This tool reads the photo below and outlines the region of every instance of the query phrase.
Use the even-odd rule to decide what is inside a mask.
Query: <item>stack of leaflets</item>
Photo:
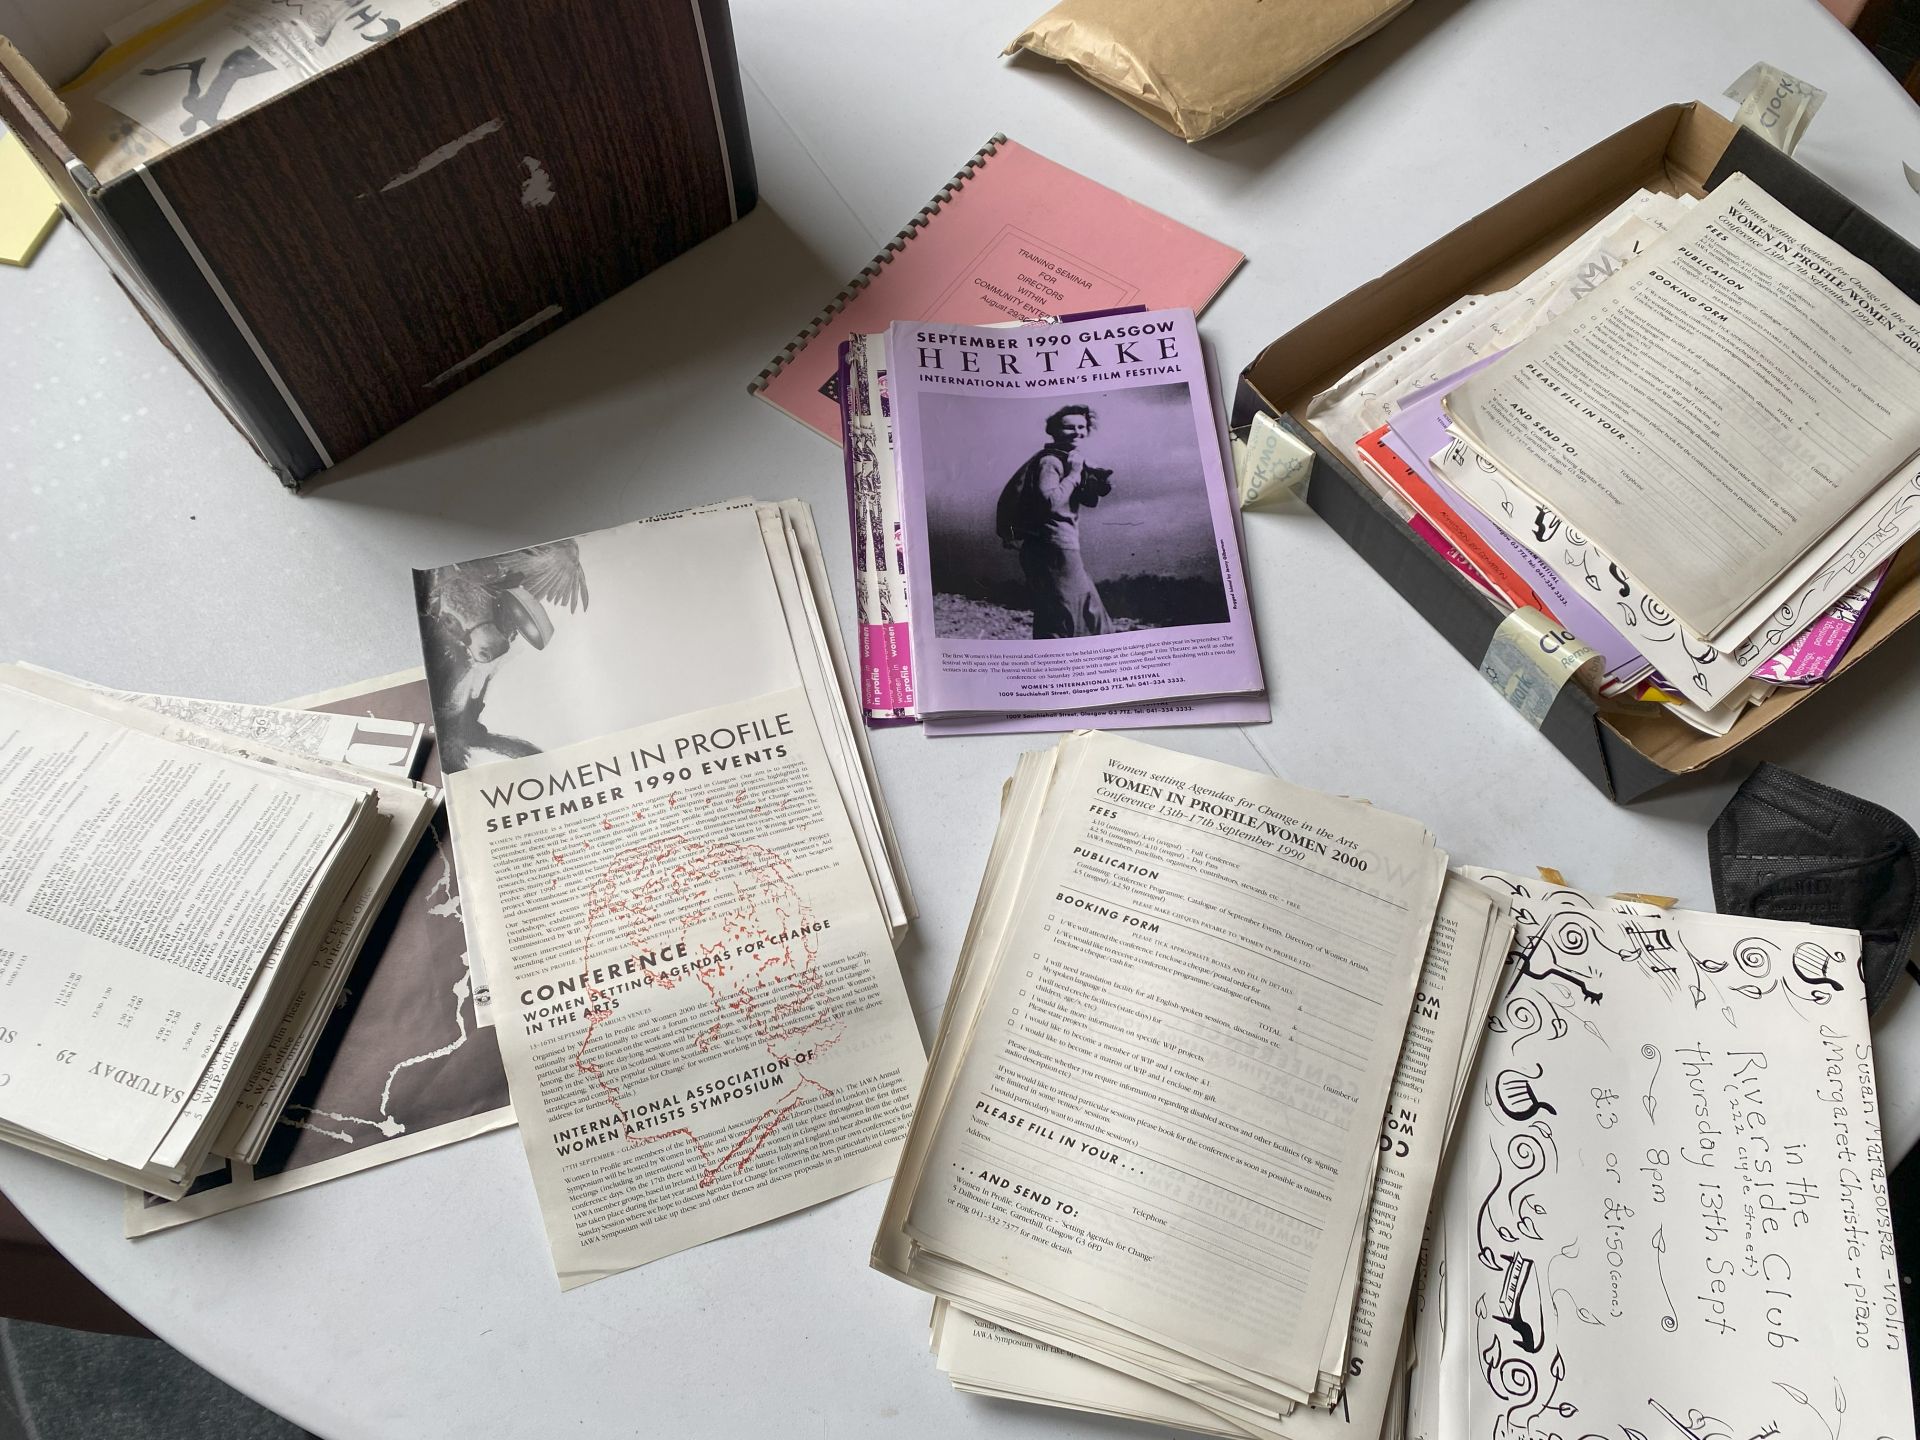
[[[1431,1190],[1513,929],[1506,899],[1454,873],[1421,824],[1261,775],[1095,732],[1024,757],[1010,785],[907,1146],[872,1255],[875,1267],[935,1294],[934,1349],[956,1385],[969,1391],[1158,1422],[1213,1434],[1285,1437],[1380,1432],[1386,1419]]]
[[[0,1036],[0,1137],[169,1198],[181,1196],[213,1155],[255,1160],[325,1028],[354,959],[430,819],[436,795],[406,779],[421,727],[106,691],[23,665],[0,666],[0,811],[11,818],[0,840],[0,974],[10,1000]]]
[[[827,748],[839,796],[853,822],[864,867],[895,945],[903,938],[915,909],[864,731],[856,722],[858,691],[839,635],[812,510],[797,500],[773,503],[742,499],[414,572],[417,609],[442,772],[446,776],[762,693],[802,685]],[[477,844],[485,823],[452,787],[447,801],[452,843],[462,856]],[[469,928],[481,1023],[491,1024],[491,957]]]
[[[514,1123],[494,1031],[476,1023],[458,883],[441,813],[436,813],[389,897],[336,1000],[321,1006],[326,1022],[257,1159],[215,1157],[178,1201],[127,1189],[124,1226],[129,1237],[149,1234],[375,1167]],[[415,670],[265,707],[138,697],[188,712],[203,723],[274,739],[279,746],[408,774],[437,789],[441,773],[425,727],[431,716],[424,673]]]
[[[925,1060],[893,952],[913,912],[837,632],[811,512],[802,504],[745,500],[415,573],[420,619],[471,955],[485,973],[492,1023],[561,1285],[579,1285],[891,1175]]]
[[[1463,299],[1354,369],[1309,405],[1308,421],[1336,450],[1357,453],[1382,499],[1494,602],[1569,633],[1601,657],[1594,688],[1627,707],[1658,705],[1703,733],[1721,736],[1779,686],[1816,685],[1835,671],[1871,607],[1894,555],[1920,526],[1920,304],[1739,173],[1700,200],[1641,191],[1508,291]]]
[[[1408,1358],[1406,1434],[1416,1440],[1555,1434],[1709,1440],[1749,1437],[1915,1436],[1902,1308],[1857,931],[1663,908],[1528,877],[1472,869],[1474,879],[1509,898],[1517,923],[1513,966],[1493,1013],[1431,1222]]]
[[[970,325],[895,322],[885,334],[857,335],[843,345],[839,386],[854,552],[863,714],[873,726],[922,720],[934,735],[1263,721],[1270,715],[1245,586],[1238,522],[1202,347],[1190,310],[1132,310],[1029,324]]]

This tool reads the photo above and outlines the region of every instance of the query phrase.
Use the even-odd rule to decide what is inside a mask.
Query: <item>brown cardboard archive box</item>
[[[60,135],[61,101],[11,52],[0,66],[0,115],[55,184],[67,213],[85,232],[148,319],[287,485],[296,486],[747,212],[757,193],[726,0],[456,0],[376,45],[102,183]]]
[[[1352,455],[1338,454],[1303,417],[1311,397],[1463,295],[1501,290],[1529,273],[1638,188],[1699,196],[1731,174],[1744,172],[1797,214],[1874,265],[1908,295],[1920,300],[1920,253],[1788,156],[1703,105],[1685,103],[1649,114],[1462,225],[1382,277],[1348,295],[1269,345],[1240,375],[1231,417],[1238,428],[1265,412],[1315,451],[1307,502],[1477,669],[1506,613],[1420,540],[1375,494]],[[1601,703],[1577,684],[1563,685],[1539,728],[1608,797],[1625,803],[1722,758],[1801,704],[1819,703],[1893,633],[1920,611],[1920,540],[1897,553],[1877,602],[1835,676],[1814,689],[1783,690],[1743,715],[1725,737],[1714,739],[1649,706],[1629,708]]]

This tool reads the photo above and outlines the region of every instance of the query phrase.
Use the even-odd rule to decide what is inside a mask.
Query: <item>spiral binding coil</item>
[[[819,333],[841,311],[903,251],[919,229],[924,228],[1007,140],[1005,133],[997,133],[941,188],[873,259],[776,355],[748,387],[750,395],[764,389]]]

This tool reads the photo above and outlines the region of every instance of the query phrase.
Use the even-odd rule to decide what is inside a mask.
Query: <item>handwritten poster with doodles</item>
[[[1609,1440],[1870,1440],[1915,1434],[1856,932],[1642,906],[1500,872],[1470,870],[1471,877],[1512,898],[1517,926],[1513,957],[1460,1118],[1449,1176],[1432,1230],[1420,1323],[1442,1333],[1415,1371],[1409,1434],[1434,1440],[1605,1437]]]
[[[570,1288],[822,1201],[890,1176],[908,1125],[925,1060],[888,934],[803,691],[796,689],[450,774],[451,801],[475,816],[475,846],[461,854],[468,917],[506,973],[492,973],[496,1027],[516,1114],[562,1287]]]

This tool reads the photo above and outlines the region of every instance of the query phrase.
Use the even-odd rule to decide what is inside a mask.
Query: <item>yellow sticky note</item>
[[[28,264],[60,216],[59,198],[15,134],[0,131],[0,263],[22,266]]]

